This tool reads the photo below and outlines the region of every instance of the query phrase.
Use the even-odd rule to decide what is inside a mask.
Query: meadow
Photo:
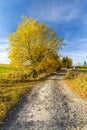
[[[16,71],[16,69],[12,68],[10,65],[6,64],[0,64],[0,77],[1,77],[10,72]]]

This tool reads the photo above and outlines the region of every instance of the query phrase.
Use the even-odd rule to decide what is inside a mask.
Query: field
[[[75,69],[76,71],[83,72],[87,72],[87,66],[76,66]]]
[[[6,74],[10,72],[12,72],[16,69],[14,69],[11,67],[9,66],[11,65],[5,64],[0,64],[0,77],[5,75]]]
[[[65,76],[65,80],[66,78],[65,82],[69,85],[67,86],[71,86],[70,87],[74,92],[75,93],[80,97],[84,99],[87,99],[87,71],[86,73],[87,70],[85,70],[86,68],[85,69],[83,68],[79,68],[74,72],[68,72]],[[84,71],[82,70],[84,69]]]
[[[11,67],[8,65],[4,64],[0,64],[0,124],[2,123],[7,116],[9,112],[20,100],[25,93],[27,93],[34,84],[34,82],[32,82],[26,81],[28,82],[23,81],[23,82],[20,80],[21,81],[17,80],[20,82],[16,82],[18,81],[16,80],[15,79],[13,83],[10,78],[8,81],[7,75],[10,73],[14,73],[14,74],[18,72],[18,73],[21,72],[19,69],[15,69]]]

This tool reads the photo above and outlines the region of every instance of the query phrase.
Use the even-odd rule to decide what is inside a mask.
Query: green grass
[[[87,66],[76,66],[75,69],[76,71],[83,72],[87,72]]]
[[[6,74],[18,71],[20,71],[20,69],[16,69],[11,67],[10,65],[6,64],[0,64],[0,77],[6,75]]]

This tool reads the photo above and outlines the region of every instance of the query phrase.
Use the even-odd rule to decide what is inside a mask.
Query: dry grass
[[[35,83],[36,82],[29,82],[28,79],[26,83],[25,76],[27,76],[18,69],[13,68],[9,65],[5,64],[0,64],[0,124],[2,123],[7,116],[9,111],[18,103],[23,96],[25,94],[26,94]],[[10,75],[12,76],[9,76]]]
[[[4,120],[8,114],[8,113],[12,107],[13,107],[19,102],[23,95],[27,93],[34,84],[33,82],[28,82],[30,83],[26,82],[28,83],[22,83],[11,85],[13,84],[7,84],[9,85],[4,84],[0,85],[0,122],[4,121]]]
[[[84,99],[87,99],[87,73],[82,73],[78,72],[78,76],[77,74],[76,76],[72,78],[68,78],[67,77],[66,82],[75,93],[80,97]],[[74,75],[75,75],[75,74],[74,73]],[[69,74],[69,76],[70,76],[70,75]]]

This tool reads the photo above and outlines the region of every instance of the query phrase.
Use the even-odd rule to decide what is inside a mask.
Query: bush
[[[72,79],[76,78],[79,74],[78,72],[72,71],[71,72],[67,72],[64,77],[66,79]]]

